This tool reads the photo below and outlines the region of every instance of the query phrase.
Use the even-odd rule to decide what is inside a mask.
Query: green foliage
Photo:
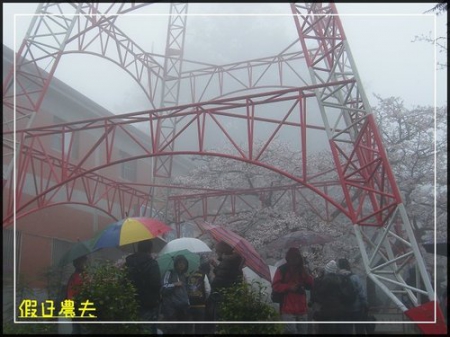
[[[12,275],[5,274],[3,278],[3,285],[4,289],[3,298],[3,322],[2,331],[4,335],[13,334],[23,335],[24,334],[57,334],[57,326],[52,319],[25,318],[27,319],[18,318],[19,321],[23,321],[23,323],[14,323],[13,320],[14,309],[13,286],[13,280]],[[21,299],[36,298],[33,288],[30,285],[30,279],[22,274],[18,275],[16,290],[16,297],[17,309]]]
[[[30,287],[31,280],[26,276],[21,273],[18,276],[17,280],[16,291],[16,296],[20,298],[24,298],[25,295],[33,292],[33,290],[31,286]]]
[[[265,288],[260,282],[255,282],[257,288],[247,283],[240,283],[221,291],[222,297],[220,311],[220,321],[257,321],[261,322],[268,321],[280,321],[280,316],[276,309],[263,300]],[[218,324],[218,334],[279,334],[283,332],[283,325],[274,323],[266,324],[260,324],[243,323],[239,324]]]
[[[101,321],[138,321],[138,305],[135,296],[135,288],[127,278],[125,269],[113,265],[109,262],[103,262],[97,265],[89,267],[83,275],[83,284],[80,289],[80,294],[74,299],[79,303],[89,300],[89,302],[94,303],[91,307],[95,307],[96,320]],[[142,329],[140,324],[86,324],[86,329],[93,334],[100,333],[104,334],[131,333],[141,333]]]
[[[51,266],[44,270],[41,275],[46,281],[46,288],[49,300],[50,299],[56,300],[60,299],[61,291],[66,289],[65,283],[63,281],[64,269],[60,267],[56,266]]]
[[[57,334],[57,324],[36,324],[30,323],[24,324],[18,323],[8,322],[3,324],[3,334],[16,334],[20,335],[25,334]],[[27,322],[31,321],[28,318]]]

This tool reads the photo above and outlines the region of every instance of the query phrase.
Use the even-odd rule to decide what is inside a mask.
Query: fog
[[[445,35],[444,17],[423,13],[433,7],[433,3],[423,4],[337,4],[347,39],[364,89],[371,105],[377,104],[373,93],[384,97],[397,96],[403,98],[407,106],[446,104],[446,71],[436,71],[435,50],[431,44],[424,42],[412,42],[415,36],[430,33],[437,36]],[[210,76],[197,76],[195,94],[191,88],[192,84],[187,77],[190,71],[277,55],[285,51],[300,52],[300,43],[295,43],[297,35],[288,4],[196,4],[189,4],[185,38],[183,70],[187,74],[180,87],[179,104],[186,104],[233,96],[240,96],[258,92],[256,89],[243,91],[246,87],[247,69],[233,72],[229,78],[225,78],[223,85],[226,96],[221,96],[215,79]],[[112,62],[98,56],[85,53],[67,53],[61,58],[54,75],[115,114],[152,109],[152,105],[139,85],[128,73]],[[146,6],[116,18],[115,25],[145,52],[152,53],[155,60],[163,67],[168,21],[169,3]],[[33,17],[37,4],[4,4],[4,44],[18,50]],[[301,86],[310,81],[304,59],[284,65],[282,88]],[[275,66],[268,70],[254,66],[252,77],[260,81],[261,91],[280,90],[279,75]],[[245,121],[222,119],[230,133],[237,137],[245,126]],[[309,122],[314,123],[314,118],[320,118],[317,105],[309,104],[309,110],[318,112],[308,115]],[[266,124],[255,129],[255,134],[272,132],[275,126]],[[320,137],[309,131],[314,138],[324,140],[313,143],[316,149],[326,145],[326,136]],[[161,103],[161,87],[157,87],[153,105],[158,108]],[[279,135],[286,141],[292,136],[287,127]],[[258,108],[262,114],[270,114],[271,106]],[[224,144],[225,139],[217,137],[213,146]],[[212,126],[206,131],[213,135],[218,131]],[[69,43],[65,51],[69,52],[73,49]],[[143,81],[140,85],[147,86],[148,82]],[[188,143],[178,142],[178,147]],[[189,140],[189,132],[184,136]]]
[[[433,3],[401,4],[339,4],[337,8],[365,90],[371,103],[375,103],[372,93],[388,96],[401,96],[408,105],[433,105],[435,98],[438,105],[446,104],[446,71],[435,72],[434,47],[426,42],[411,42],[417,34],[445,36],[445,14],[437,17],[435,30],[435,15],[423,13],[433,7]],[[189,4],[185,46],[185,59],[215,64],[222,64],[278,54],[295,36],[293,20],[285,15],[291,13],[288,4],[199,4]],[[61,79],[115,113],[149,108],[145,98],[131,78],[111,62],[93,56],[81,55],[64,55],[54,75]],[[168,3],[147,6],[118,18],[115,24],[145,51],[164,55],[169,7]],[[14,36],[17,50],[28,28],[32,17],[24,14],[33,14],[38,4],[28,3],[24,4],[3,4],[4,44],[13,48]],[[23,14],[16,16],[16,28],[14,32],[14,14]],[[444,60],[445,55],[435,55]],[[436,74],[437,88],[433,81]],[[251,47],[243,50],[242,45]]]

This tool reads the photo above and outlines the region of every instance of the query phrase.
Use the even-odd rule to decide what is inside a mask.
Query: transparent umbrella
[[[307,246],[317,244],[324,244],[330,242],[334,240],[334,238],[328,235],[311,231],[303,230],[289,233],[271,242],[268,246],[268,248],[275,249],[277,250],[286,248],[295,247]]]

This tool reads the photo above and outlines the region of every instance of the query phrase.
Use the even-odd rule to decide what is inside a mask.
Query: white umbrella
[[[271,279],[273,282],[273,278],[276,271],[277,267],[270,265],[269,264],[269,268],[271,276]]]
[[[254,282],[260,283],[262,287],[263,293],[262,297],[263,301],[270,304],[274,306],[274,308],[278,309],[277,304],[272,303],[270,296],[271,292],[271,283],[257,274],[251,269],[248,267],[244,267],[242,270],[244,275],[245,281],[252,286],[254,291],[259,291],[259,285]],[[269,269],[271,274],[272,280],[276,269],[276,267],[269,265]]]
[[[199,239],[195,238],[183,237],[184,238],[179,238],[168,242],[159,253],[161,255],[181,250],[186,249],[193,253],[206,253],[212,251],[207,244]]]
[[[275,263],[274,267],[275,266],[277,268],[282,265],[286,263],[286,262],[285,258],[283,258],[279,260]]]
[[[251,269],[248,267],[244,267],[242,270],[244,275],[245,281],[253,286],[254,290],[258,291],[259,286],[253,282],[257,282],[261,284],[264,290],[264,295],[263,297],[266,302],[268,302],[270,298],[269,293],[270,295],[271,287],[271,283],[257,274]]]

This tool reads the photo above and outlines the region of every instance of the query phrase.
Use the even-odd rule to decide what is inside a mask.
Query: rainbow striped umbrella
[[[99,233],[94,236],[91,240],[93,249],[96,249],[121,246],[158,237],[173,229],[158,219],[141,217],[130,217],[111,224]]]

